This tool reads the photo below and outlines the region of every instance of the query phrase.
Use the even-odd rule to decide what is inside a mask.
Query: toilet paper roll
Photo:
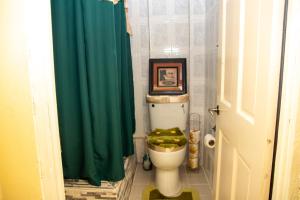
[[[189,158],[198,158],[199,152],[199,148],[198,144],[189,143]]]
[[[191,130],[189,136],[189,142],[192,143],[198,143],[200,140],[200,131],[198,130]]]
[[[206,134],[204,138],[204,143],[205,147],[210,148],[214,148],[215,146],[215,137],[211,134]]]
[[[198,144],[193,144],[189,143],[189,153],[192,154],[197,154],[198,156],[199,150]]]
[[[188,160],[188,164],[191,169],[195,169],[198,168],[198,158],[192,159],[191,158]]]
[[[189,157],[190,159],[194,159],[199,157],[199,154],[195,153],[193,153],[191,154],[190,152]]]
[[[189,156],[190,159],[193,159],[198,158],[199,154],[197,153],[190,153]]]

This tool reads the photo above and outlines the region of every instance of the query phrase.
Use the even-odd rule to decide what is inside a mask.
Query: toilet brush
[[[152,163],[150,158],[148,154],[149,153],[145,153],[145,155],[143,157],[143,169],[146,171],[148,171],[152,169]]]

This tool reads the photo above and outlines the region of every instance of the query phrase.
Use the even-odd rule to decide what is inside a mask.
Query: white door
[[[220,113],[217,117],[217,140],[214,179],[214,199],[219,200],[225,200],[229,199],[234,200],[254,200],[267,199],[269,190],[276,117],[280,65],[284,4],[284,0],[221,0],[220,4],[220,29],[218,63],[218,97],[217,101],[220,108]]]

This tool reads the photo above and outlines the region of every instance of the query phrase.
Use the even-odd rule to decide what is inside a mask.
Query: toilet
[[[189,97],[186,93],[185,95],[171,96],[153,96],[147,95],[146,99],[148,103],[150,118],[151,133],[148,134],[147,139],[148,152],[151,160],[156,169],[155,180],[155,184],[160,193],[167,197],[175,197],[180,195],[182,191],[182,186],[179,175],[179,167],[185,160],[187,141],[185,133],[189,108]]]

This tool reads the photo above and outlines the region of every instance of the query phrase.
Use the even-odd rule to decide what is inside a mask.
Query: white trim
[[[65,200],[63,178],[59,135],[56,102],[55,85],[54,72],[52,41],[51,10],[50,1],[46,0],[27,0],[25,8],[25,24],[28,60],[29,76],[31,91],[33,102],[33,113],[35,133],[35,137],[37,149],[38,164],[40,173],[40,178],[42,197],[43,200]]]
[[[300,49],[299,45],[300,41],[299,35],[300,29],[299,19],[300,19],[300,0],[289,0],[286,42],[286,48],[284,70],[282,97],[280,117],[278,137],[277,153],[275,167],[275,172],[273,190],[273,200],[277,200],[288,199],[290,178],[291,174],[291,167],[293,156],[293,147],[295,135],[296,120],[299,102],[299,95],[300,81],[299,77],[300,71]]]

